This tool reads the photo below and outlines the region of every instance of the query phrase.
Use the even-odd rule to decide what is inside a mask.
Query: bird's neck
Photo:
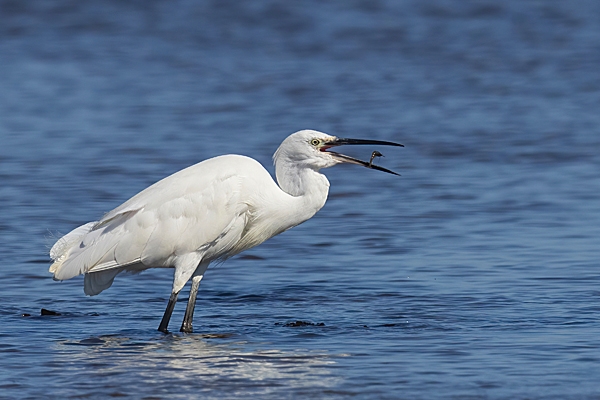
[[[315,213],[323,207],[327,199],[330,184],[327,178],[318,171],[311,168],[299,167],[295,165],[289,165],[282,167],[277,165],[276,172],[277,182],[282,190],[295,198],[294,201],[299,203],[298,210],[305,210],[307,214],[306,219],[310,218]]]
[[[279,186],[278,190],[262,190],[261,186],[251,188],[250,193],[256,195],[249,203],[250,209],[248,216],[252,221],[245,226],[245,233],[232,251],[233,255],[257,245],[278,234],[302,223],[309,219],[324,206],[328,193],[329,183],[326,177],[315,170],[295,167],[281,169],[281,165],[276,165],[276,175]],[[253,185],[263,185],[262,181],[252,180]]]

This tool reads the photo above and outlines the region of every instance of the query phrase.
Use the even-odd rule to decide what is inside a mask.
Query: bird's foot
[[[180,332],[187,333],[193,333],[193,328],[191,323],[186,323],[184,322],[181,327],[180,330]]]

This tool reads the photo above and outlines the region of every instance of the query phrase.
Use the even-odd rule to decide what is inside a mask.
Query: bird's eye
[[[317,146],[322,142],[318,139],[313,139],[310,141],[311,145],[316,146]]]

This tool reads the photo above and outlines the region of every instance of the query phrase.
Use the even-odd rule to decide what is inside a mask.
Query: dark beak
[[[351,163],[364,166],[365,167],[400,176],[399,174],[383,167],[373,164],[373,159],[382,154],[374,151],[370,162],[360,160],[343,154],[327,151],[328,148],[343,145],[379,145],[405,147],[401,144],[387,141],[371,140],[357,139],[341,138],[337,138],[324,144],[320,150],[325,152],[326,151],[330,154],[337,160],[344,163]]]

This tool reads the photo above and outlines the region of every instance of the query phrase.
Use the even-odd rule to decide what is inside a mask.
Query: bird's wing
[[[249,158],[238,156],[222,156],[199,163],[176,173],[154,184],[104,216],[81,240],[73,244],[67,257],[54,271],[55,279],[68,279],[79,274],[125,267],[140,263],[147,267],[170,267],[175,265],[177,257],[193,252],[207,253],[216,258],[241,237],[246,222],[247,204],[242,201],[240,189],[243,176],[243,165]]]

